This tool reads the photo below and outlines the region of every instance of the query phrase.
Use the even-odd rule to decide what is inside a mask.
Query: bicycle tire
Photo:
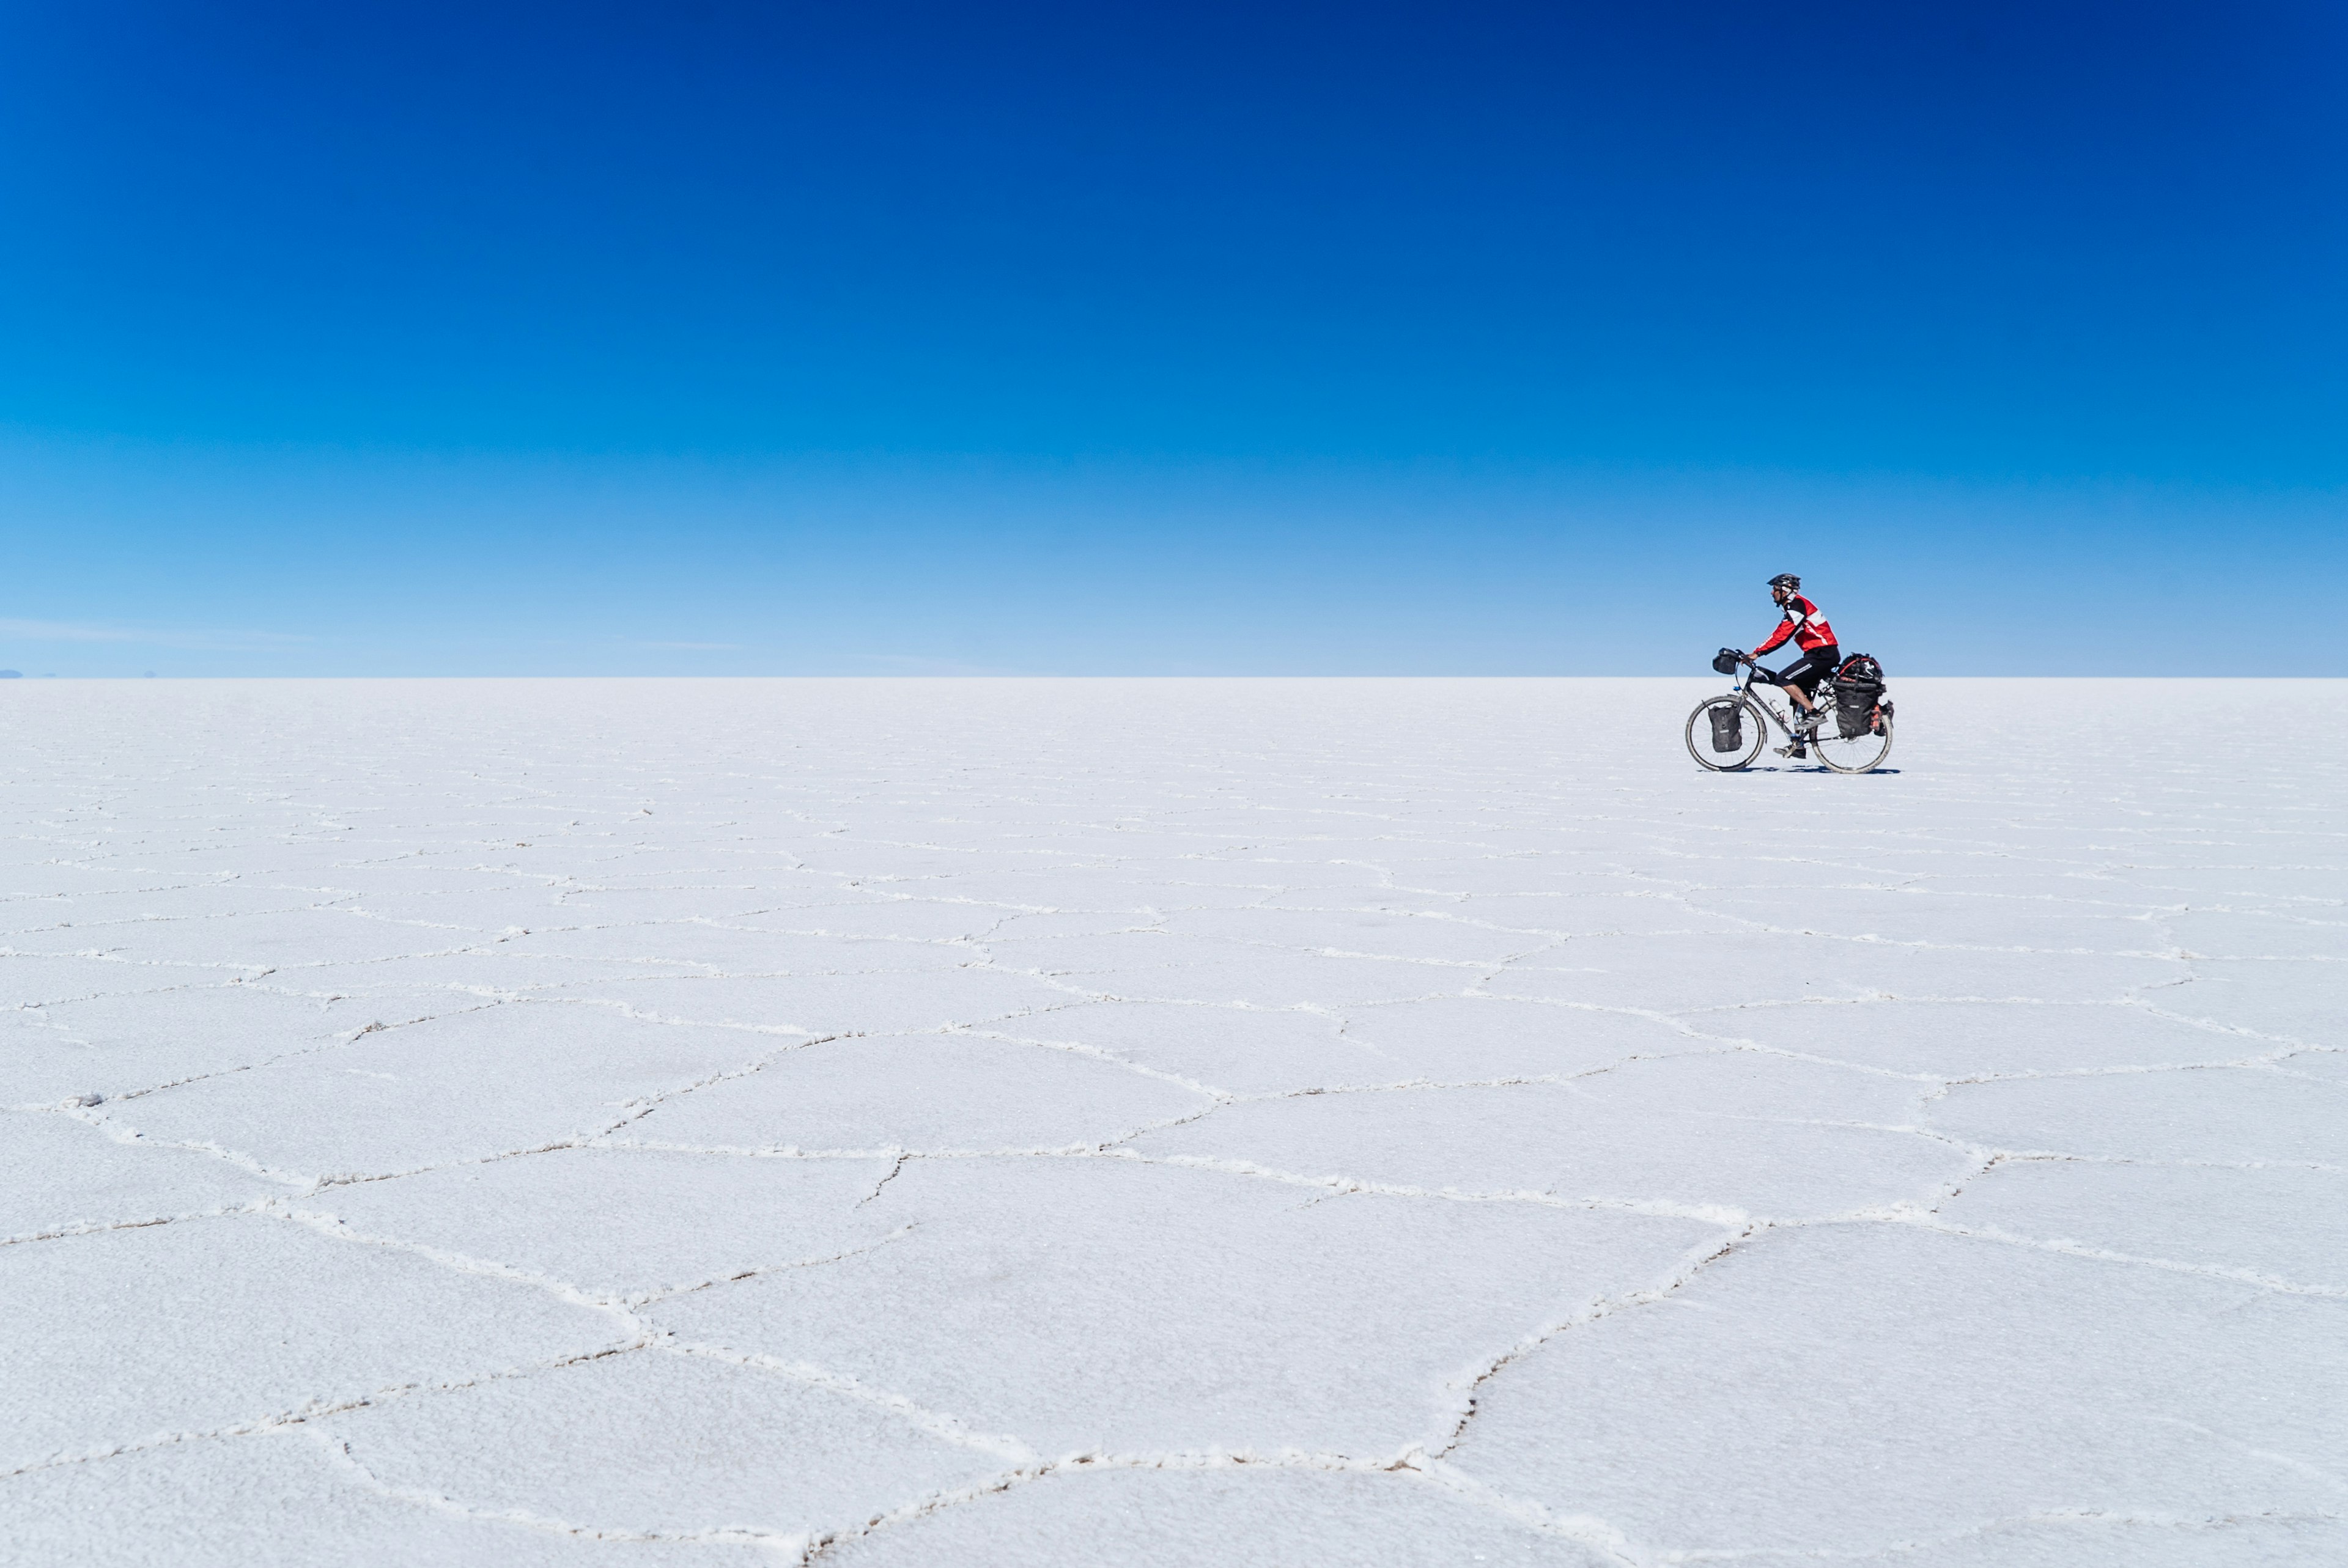
[[[1690,713],[1684,734],[1688,752],[1700,766],[1712,772],[1744,771],[1759,758],[1767,743],[1768,721],[1749,697],[1735,694],[1724,694],[1705,699]],[[1733,705],[1744,709],[1744,722],[1750,733],[1746,744],[1736,753],[1706,753],[1711,735],[1706,712],[1720,705]],[[1703,744],[1699,744],[1698,724],[1704,728]]]
[[[1838,761],[1835,749],[1836,745],[1849,745],[1853,743],[1837,740],[1826,745],[1813,740],[1811,752],[1822,764],[1837,773],[1854,775],[1870,772],[1881,765],[1890,753],[1894,730],[1890,720],[1885,718],[1879,729],[1853,740],[1872,741],[1880,737],[1881,746],[1870,753],[1862,749],[1857,750],[1848,758]]]

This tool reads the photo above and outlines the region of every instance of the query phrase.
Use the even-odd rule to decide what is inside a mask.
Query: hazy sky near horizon
[[[2348,557],[2348,13],[2312,5],[1264,5],[97,4],[0,11],[0,663],[33,673],[1620,673],[1699,671],[1713,647],[1767,630],[1766,575],[1801,571],[1850,644],[1914,673],[2348,673],[2336,634]]]

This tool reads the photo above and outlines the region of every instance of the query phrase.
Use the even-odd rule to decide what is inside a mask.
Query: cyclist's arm
[[[1753,657],[1758,658],[1766,654],[1785,643],[1795,632],[1797,626],[1796,618],[1789,613],[1771,635],[1761,644],[1753,651]]]

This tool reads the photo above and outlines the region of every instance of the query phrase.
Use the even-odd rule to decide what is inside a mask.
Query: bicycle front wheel
[[[1734,693],[1713,697],[1697,705],[1686,723],[1685,740],[1688,752],[1700,765],[1711,771],[1740,771],[1750,766],[1760,754],[1767,738],[1766,721],[1760,710],[1746,697]],[[1717,723],[1713,716],[1716,711],[1723,715]]]
[[[1809,743],[1815,756],[1827,767],[1841,774],[1864,774],[1879,766],[1889,755],[1892,741],[1891,720],[1883,716],[1877,726],[1847,737],[1841,734],[1837,719],[1830,713]]]

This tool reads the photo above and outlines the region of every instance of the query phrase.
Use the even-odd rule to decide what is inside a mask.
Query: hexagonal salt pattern
[[[2348,830],[2331,777],[2348,734],[2305,684],[2099,685],[2057,739],[1987,683],[1904,682],[1895,767],[1851,780],[1790,766],[1699,775],[1677,738],[1700,682],[384,682],[32,684],[10,692],[10,810],[0,864],[0,1560],[50,1564],[967,1564],[973,1568],[1895,1562],[1919,1568],[2245,1568],[2348,1560]]]

